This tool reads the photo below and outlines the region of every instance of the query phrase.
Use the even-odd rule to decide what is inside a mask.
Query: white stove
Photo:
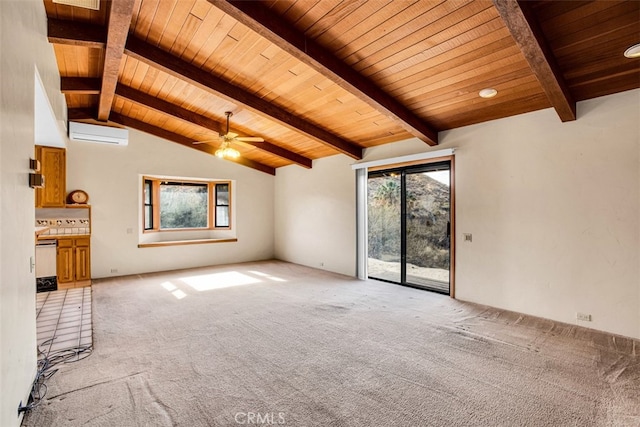
[[[57,248],[57,240],[39,240],[36,242],[35,255],[36,288],[38,292],[50,291],[57,290],[57,266],[56,262]]]

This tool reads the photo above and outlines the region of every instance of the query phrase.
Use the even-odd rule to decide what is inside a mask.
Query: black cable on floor
[[[91,354],[92,349],[91,345],[76,346],[76,347],[44,353],[40,347],[51,343],[56,338],[54,337],[42,342],[38,348],[38,357],[37,372],[32,387],[27,405],[19,406],[18,413],[30,411],[40,404],[46,395],[47,389],[45,381],[52,377],[59,369],[55,367],[63,363],[71,363],[83,359]]]

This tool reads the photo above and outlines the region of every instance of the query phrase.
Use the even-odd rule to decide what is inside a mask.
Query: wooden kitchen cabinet
[[[44,207],[64,207],[66,202],[66,150],[62,148],[40,146],[36,146],[36,158],[40,163],[40,172],[44,177],[44,188],[36,188],[36,195],[35,206],[39,208]]]
[[[76,243],[75,250],[75,281],[83,281],[90,280],[90,247],[89,238],[83,239],[74,239]]]
[[[57,269],[57,276],[58,284],[73,282],[74,280],[74,264],[73,239],[58,239],[57,255],[56,259]]]
[[[91,279],[90,268],[90,238],[58,238],[57,263],[58,289],[65,289],[75,287],[86,286]]]

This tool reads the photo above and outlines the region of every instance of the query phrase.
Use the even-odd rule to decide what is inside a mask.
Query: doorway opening
[[[449,295],[451,294],[452,205],[451,161],[442,161],[435,163],[402,167],[369,172],[367,182],[368,251],[367,266],[369,278],[420,288]]]

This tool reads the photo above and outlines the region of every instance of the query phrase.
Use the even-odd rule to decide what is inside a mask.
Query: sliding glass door
[[[368,181],[368,245],[369,251],[367,268],[369,276],[393,282],[401,282],[401,259],[402,255],[401,246],[402,239],[401,230],[401,175],[397,173],[390,173],[370,175]]]
[[[450,241],[451,219],[450,162],[433,163],[433,164],[371,172],[368,181],[368,276],[373,278],[450,294]]]

